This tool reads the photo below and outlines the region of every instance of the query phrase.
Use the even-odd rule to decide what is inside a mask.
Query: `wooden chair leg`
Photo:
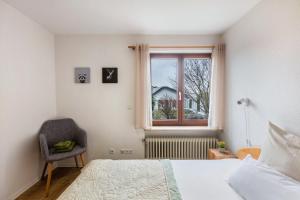
[[[48,165],[48,163],[46,162],[43,169],[42,175],[40,180],[43,180],[45,175],[46,170]]]
[[[81,161],[83,168],[85,166],[84,157],[83,158],[83,153],[81,153],[80,156]]]
[[[50,186],[52,175],[53,168],[53,164],[52,163],[48,163],[47,171],[48,173],[47,181],[46,188],[46,197],[48,197],[49,193]]]
[[[78,163],[77,156],[74,156],[74,158],[76,165],[77,169],[79,167]]]

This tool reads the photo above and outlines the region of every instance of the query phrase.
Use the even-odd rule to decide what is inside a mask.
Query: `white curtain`
[[[141,45],[136,45],[135,51],[136,55],[136,78],[135,109],[135,127],[138,129],[148,129],[151,127],[152,123],[152,114],[151,103],[152,105],[151,97],[150,64],[150,59],[149,46],[146,44],[139,44]]]
[[[216,46],[213,50],[212,57],[212,67],[210,97],[210,106],[208,123],[209,127],[219,129],[223,129],[224,127],[224,106],[225,96],[224,98],[225,92],[224,93],[225,87],[224,88],[225,81],[225,44],[221,44]]]

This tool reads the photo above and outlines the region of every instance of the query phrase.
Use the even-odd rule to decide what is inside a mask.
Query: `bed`
[[[204,199],[217,200],[221,199],[226,200],[239,200],[243,199],[227,184],[226,179],[230,172],[238,166],[241,160],[237,159],[225,159],[221,160],[93,160],[85,167],[77,178],[61,195],[58,200],[81,200],[85,199],[94,200],[124,200],[128,199],[137,200],[157,200],[195,200]]]

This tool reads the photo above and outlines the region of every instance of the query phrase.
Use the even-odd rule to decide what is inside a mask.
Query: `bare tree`
[[[176,100],[168,95],[169,94],[165,94],[163,98],[158,101],[159,112],[160,110],[166,118],[167,119],[175,119],[176,117]]]
[[[184,68],[184,95],[195,102],[196,102],[197,108],[197,112],[201,112],[205,114],[205,117],[208,117],[209,111],[209,95],[210,89],[211,67],[211,60],[209,59],[185,59]],[[171,79],[170,80],[170,81],[173,87],[177,88],[177,80]]]

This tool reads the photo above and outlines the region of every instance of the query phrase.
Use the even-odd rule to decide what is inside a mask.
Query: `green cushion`
[[[72,141],[68,140],[64,140],[66,141],[61,141],[55,144],[54,143],[54,148],[57,149],[63,149],[67,148],[71,145]]]
[[[75,142],[70,140],[64,140],[66,141],[61,141],[57,143],[53,146],[55,150],[55,152],[62,152],[71,151],[74,147],[75,146]]]
[[[59,153],[72,151],[75,146],[75,144],[76,144],[73,140],[70,145],[68,147],[64,148],[56,149],[55,147],[55,153]]]

